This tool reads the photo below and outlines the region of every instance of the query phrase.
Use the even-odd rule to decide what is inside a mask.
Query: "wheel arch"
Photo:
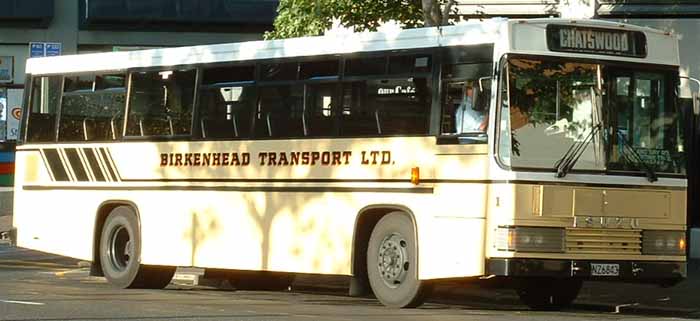
[[[108,216],[114,209],[121,206],[125,206],[131,208],[134,212],[140,229],[140,224],[141,224],[139,211],[135,203],[125,200],[109,200],[100,204],[96,211],[94,229],[93,228],[92,251],[92,261],[90,271],[90,276],[104,276],[100,260],[100,255],[99,251],[100,247],[101,232]]]
[[[371,234],[374,228],[381,218],[393,212],[402,212],[409,216],[413,224],[414,231],[416,242],[416,254],[419,258],[418,235],[418,227],[414,212],[406,206],[394,204],[375,204],[364,207],[359,211],[354,224],[351,254],[351,273],[362,288],[369,289],[369,284],[366,261],[367,261],[367,250]]]

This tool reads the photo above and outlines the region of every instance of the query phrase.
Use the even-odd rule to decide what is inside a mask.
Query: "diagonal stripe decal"
[[[95,149],[89,148],[83,148],[83,152],[87,161],[88,166],[93,176],[95,181],[102,182],[107,181],[106,177],[101,166]]]
[[[44,149],[43,152],[46,158],[47,163],[51,172],[53,173],[53,177],[55,181],[71,181],[67,170],[64,165],[58,150],[56,149]]]
[[[75,180],[82,182],[90,181],[88,174],[85,169],[78,153],[78,150],[74,148],[66,148],[64,150],[66,157],[67,162],[71,169],[74,174]]]
[[[100,154],[105,164],[110,176],[112,177],[113,181],[121,181],[121,177],[120,177],[115,165],[107,148],[99,148]]]

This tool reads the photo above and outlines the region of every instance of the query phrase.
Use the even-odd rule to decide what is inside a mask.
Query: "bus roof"
[[[124,52],[115,52],[73,55],[28,59],[26,70],[27,74],[43,75],[71,73],[121,71],[132,68],[163,67],[223,62],[259,60],[292,57],[335,55],[361,52],[394,51],[399,50],[461,45],[495,44],[503,53],[520,51],[531,53],[548,54],[547,47],[541,48],[537,44],[546,43],[544,35],[540,29],[548,24],[574,24],[581,26],[633,30],[643,32],[649,37],[650,52],[656,52],[658,46],[651,40],[666,38],[660,51],[669,52],[666,42],[678,42],[674,36],[654,29],[598,20],[538,19],[527,19],[509,20],[500,18],[478,21],[471,21],[449,26],[378,32],[344,33],[313,37],[306,37],[266,41],[253,41],[237,43],[154,49]],[[524,41],[518,41],[514,30],[524,30],[528,28],[532,29]],[[677,44],[675,44],[676,59],[669,61],[667,55],[662,59],[666,64],[677,65]],[[531,46],[525,50],[517,46],[522,43],[527,43]],[[639,62],[660,63],[654,58],[654,62],[644,61]],[[538,42],[531,39],[542,38]]]

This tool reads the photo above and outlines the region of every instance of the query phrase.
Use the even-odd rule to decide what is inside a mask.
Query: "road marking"
[[[89,272],[87,268],[81,268],[77,269],[69,270],[57,272],[42,272],[44,273],[53,274],[58,277],[64,277],[68,274],[77,274],[82,273]]]
[[[22,301],[4,300],[0,300],[0,303],[20,304],[25,305],[31,305],[42,306],[46,304],[44,303],[34,302]]]

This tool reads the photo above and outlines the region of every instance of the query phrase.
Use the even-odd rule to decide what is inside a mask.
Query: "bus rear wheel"
[[[578,279],[537,278],[523,279],[516,281],[516,291],[519,296],[521,301],[529,307],[535,310],[553,311],[558,310],[570,305],[576,298],[582,286],[582,280]]]
[[[424,281],[419,280],[417,276],[417,249],[415,232],[413,222],[407,214],[400,212],[392,212],[381,218],[373,230],[369,242],[367,253],[367,268],[370,285],[377,299],[387,307],[404,308],[417,307],[423,303],[429,290],[429,285]]]
[[[141,240],[138,220],[135,213],[131,208],[124,206],[118,206],[110,213],[107,218],[101,232],[99,252],[100,256],[100,262],[104,276],[113,285],[120,288],[134,288],[161,289],[168,285],[174,275],[175,267],[148,266],[140,264]]]

